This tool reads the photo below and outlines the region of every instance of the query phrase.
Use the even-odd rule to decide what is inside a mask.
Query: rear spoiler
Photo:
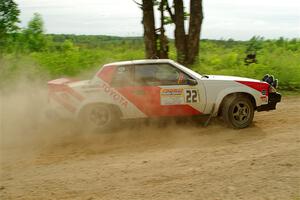
[[[79,81],[77,80],[66,78],[58,78],[60,79],[56,79],[54,80],[48,81],[48,84],[49,90],[64,90],[62,89],[66,88],[67,84],[74,82],[75,82]]]
[[[60,78],[58,79],[52,80],[47,83],[50,84],[57,84],[55,85],[60,84],[58,85],[64,84],[68,84],[69,83],[79,81],[77,80],[76,80],[68,78]]]
[[[66,104],[65,100],[63,100],[54,93],[58,92],[62,92],[75,98],[80,101],[82,101],[84,98],[81,94],[72,89],[68,84],[71,83],[79,81],[77,80],[66,78],[61,78],[59,79],[52,80],[48,82],[48,100],[50,100],[50,97],[54,98],[64,104]]]

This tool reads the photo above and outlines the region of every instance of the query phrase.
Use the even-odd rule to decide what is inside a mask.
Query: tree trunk
[[[187,55],[187,48],[185,31],[184,22],[184,11],[183,0],[174,0],[174,6],[175,12],[174,16],[175,30],[175,44],[177,51],[177,61],[180,63],[185,63],[185,62]]]
[[[187,48],[188,52],[187,53],[186,64],[193,64],[195,61],[199,53],[200,34],[202,25],[203,17],[202,0],[190,0],[190,15],[189,28],[189,32],[187,42]]]
[[[144,29],[144,38],[145,50],[145,54],[146,58],[155,58],[158,56],[157,49],[156,39],[155,24],[153,6],[153,1],[151,0],[143,0],[142,3],[143,17],[143,21],[142,21]]]
[[[164,9],[166,1],[167,0],[161,0],[160,5],[160,21],[161,25],[159,31],[160,32],[159,39],[160,48],[159,49],[159,58],[164,58],[162,59],[168,58],[168,40],[166,36],[165,36],[164,19]]]
[[[194,63],[199,53],[200,34],[203,18],[202,4],[202,0],[190,0],[190,16],[188,34],[186,34],[185,27],[185,20],[184,5],[183,0],[173,0],[174,6],[174,15],[168,4],[168,0],[160,0],[160,9],[161,25],[159,29],[160,35],[156,35],[155,23],[155,19],[153,7],[154,5],[154,0],[142,0],[142,4],[138,4],[142,6],[143,12],[144,40],[145,44],[146,58],[158,58],[156,57],[164,58],[168,58],[168,41],[165,35],[164,22],[164,10],[166,9],[169,13],[172,20],[175,24],[175,45],[177,52],[177,61],[180,63],[189,65]],[[159,42],[157,45],[157,41]]]

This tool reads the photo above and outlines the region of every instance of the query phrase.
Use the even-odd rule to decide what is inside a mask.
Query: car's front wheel
[[[244,96],[232,96],[226,99],[225,98],[225,103],[223,104],[222,111],[222,116],[225,122],[232,127],[235,128],[239,129],[248,127],[252,122],[253,121],[254,113],[254,107],[252,103],[248,97]]]
[[[90,105],[85,107],[80,114],[79,118],[80,122],[79,122],[83,127],[86,130],[90,132],[103,132],[110,131],[117,127],[119,124],[120,117],[119,116],[115,109],[113,109],[113,107],[109,105],[99,104],[93,104],[95,105]]]

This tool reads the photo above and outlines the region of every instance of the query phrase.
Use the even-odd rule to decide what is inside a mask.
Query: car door
[[[118,87],[118,91],[124,96],[148,117],[178,116],[188,116],[201,114],[200,103],[200,94],[197,86],[190,83],[197,83],[190,76],[168,63],[159,63],[157,64],[140,64],[129,67],[126,70],[121,67],[116,71],[131,71],[126,75],[128,79],[130,73],[130,78],[124,82]]]

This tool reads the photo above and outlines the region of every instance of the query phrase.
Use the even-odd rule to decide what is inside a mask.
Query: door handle
[[[143,90],[135,90],[134,89],[133,94],[138,95],[144,95],[145,93],[145,91]]]

